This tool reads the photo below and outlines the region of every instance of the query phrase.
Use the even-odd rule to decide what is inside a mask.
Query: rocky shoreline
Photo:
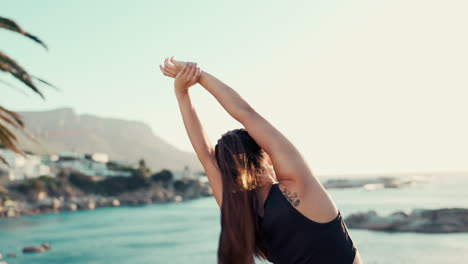
[[[23,215],[31,215],[47,213],[57,213],[66,211],[89,210],[93,210],[97,208],[106,207],[131,206],[155,203],[176,202],[181,202],[187,200],[209,196],[212,196],[212,190],[209,182],[198,179],[187,179],[174,181],[168,178],[162,180],[157,177],[150,180],[146,178],[139,179],[137,187],[131,188],[125,185],[135,185],[134,180],[126,179],[123,183],[119,182],[122,190],[112,195],[101,193],[91,192],[88,190],[90,183],[95,183],[97,180],[89,176],[79,175],[81,182],[70,184],[70,171],[67,176],[60,179],[61,183],[53,182],[53,189],[46,186],[51,183],[51,179],[35,179],[32,183],[16,183],[0,190],[0,218],[14,218]],[[142,185],[139,181],[146,183]],[[83,179],[90,182],[83,182]],[[106,184],[116,184],[114,183],[103,183]]]
[[[18,217],[22,215],[31,215],[49,213],[57,213],[67,211],[90,210],[103,207],[136,206],[145,204],[171,202],[181,202],[187,200],[210,196],[212,195],[210,191],[200,190],[200,195],[190,196],[182,195],[171,193],[160,192],[154,195],[150,192],[146,192],[133,196],[128,194],[120,197],[93,196],[95,195],[77,197],[69,199],[65,199],[62,197],[45,198],[37,203],[32,203],[24,201],[18,201],[6,200],[0,207],[0,218],[11,218]]]
[[[349,215],[345,220],[346,224],[349,228],[374,230],[379,231],[406,232],[435,233],[445,233],[468,232],[468,209],[462,208],[444,208],[440,209],[415,209],[409,214],[399,211],[393,213],[387,216],[380,216],[373,210],[366,212],[357,213]]]

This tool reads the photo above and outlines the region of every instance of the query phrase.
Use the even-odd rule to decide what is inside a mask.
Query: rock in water
[[[23,253],[29,253],[42,252],[46,250],[41,246],[28,246],[23,248]]]
[[[41,245],[45,250],[49,250],[51,247],[52,246],[48,243],[44,243]]]
[[[112,199],[112,206],[116,207],[120,206],[120,201],[118,199],[114,199],[113,201]]]
[[[460,208],[446,208],[442,209],[431,210],[427,209],[414,209],[410,215],[403,212],[396,212],[388,216],[378,216],[375,211],[370,211],[363,213],[352,214],[345,219],[347,226],[351,228],[388,231],[407,232],[439,233],[468,232],[468,209]]]
[[[28,253],[43,252],[50,249],[51,247],[52,246],[48,243],[43,243],[42,245],[38,246],[28,246],[23,248],[23,253]]]
[[[68,210],[71,211],[76,211],[77,209],[77,205],[74,203],[70,203],[68,206]]]

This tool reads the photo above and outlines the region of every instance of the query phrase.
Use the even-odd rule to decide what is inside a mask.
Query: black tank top
[[[356,253],[356,247],[348,233],[348,230],[339,210],[336,218],[326,223],[320,223],[313,221],[305,216],[290,204],[279,188],[279,184],[274,182],[264,203],[264,216],[258,219],[261,228],[260,233],[266,245],[266,252],[269,261],[276,264],[352,264]]]

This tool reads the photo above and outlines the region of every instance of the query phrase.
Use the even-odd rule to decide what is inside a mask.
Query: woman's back
[[[270,262],[282,264],[303,263],[329,263],[352,264],[357,252],[357,249],[348,233],[347,228],[339,210],[335,218],[330,221],[323,223],[316,222],[307,217],[294,207],[298,202],[290,197],[288,191],[285,187],[280,187],[280,183],[274,183],[269,191],[268,195],[264,203],[264,210],[263,217],[259,216],[258,220],[261,227],[261,234],[267,247],[267,254]]]

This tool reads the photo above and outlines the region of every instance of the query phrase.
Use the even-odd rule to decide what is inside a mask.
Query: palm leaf
[[[5,126],[1,123],[0,124],[0,142],[5,145],[5,147],[12,150],[17,153],[24,153],[18,148],[17,143],[17,137]]]
[[[0,162],[1,162],[7,165],[7,166],[11,166],[10,165],[1,155],[0,157]]]
[[[57,91],[60,91],[60,89],[54,85],[42,79],[35,76],[31,75],[31,77],[53,88]]]
[[[16,32],[25,36],[29,38],[43,46],[46,49],[48,49],[44,42],[37,37],[26,32],[20,27],[17,23],[10,19],[2,17],[0,17],[0,28],[4,28],[11,31]]]
[[[16,113],[8,110],[0,106],[0,120],[5,122],[8,123],[14,127],[18,129],[24,129],[24,123],[19,115],[19,114]]]
[[[28,138],[35,143],[40,143],[36,139],[30,132],[26,130],[25,125],[20,115],[14,112],[8,110],[0,106],[0,142],[7,148],[23,156],[25,156],[23,151],[19,149],[18,145],[17,138],[14,134],[5,124],[10,124],[13,128],[17,129],[24,134]],[[8,165],[5,159],[0,156],[0,161]]]
[[[43,95],[38,89],[35,85],[32,80],[32,76],[27,73],[18,63],[4,54],[5,53],[0,52],[0,70],[3,71],[7,72],[11,74],[17,79],[22,82],[29,87],[35,92],[40,95],[43,99],[45,99]]]
[[[35,137],[25,128],[25,124],[20,115],[12,111],[10,111],[5,108],[1,106],[0,107],[0,125],[2,121],[9,124],[13,127],[19,130],[27,137],[31,140],[36,143],[38,143]]]
[[[25,152],[24,152],[19,148],[18,144],[18,140],[14,133],[5,126],[0,121],[0,143],[4,145],[6,148],[11,150],[16,153],[21,155],[26,158]],[[36,138],[25,129],[24,129],[20,131],[22,132],[33,142],[37,144],[42,145],[40,142],[38,142]],[[0,155],[0,162],[2,162],[9,166],[8,162]]]
[[[24,152],[18,147],[18,140],[14,133],[10,130],[9,126],[22,132],[30,139],[37,143],[36,139],[25,128],[24,123],[19,115],[0,106],[0,142],[7,148],[23,156],[25,156]],[[15,61],[0,51],[0,71],[12,74],[17,80],[23,83],[44,99],[43,95],[32,81],[34,79],[58,90],[58,88],[46,81],[37,77],[31,75]],[[14,21],[0,16],[0,27],[23,35],[42,45],[46,49],[48,49],[44,42],[43,42],[37,37],[26,32]],[[0,155],[0,161],[8,165],[7,161],[2,157]],[[4,84],[10,87],[15,87],[4,81],[0,80]]]
[[[17,146],[17,139],[15,135],[5,126],[1,123],[0,124],[0,142],[7,148],[23,156],[25,156],[24,152],[21,151]],[[0,156],[0,160],[8,166],[10,166],[10,165],[4,158]]]

